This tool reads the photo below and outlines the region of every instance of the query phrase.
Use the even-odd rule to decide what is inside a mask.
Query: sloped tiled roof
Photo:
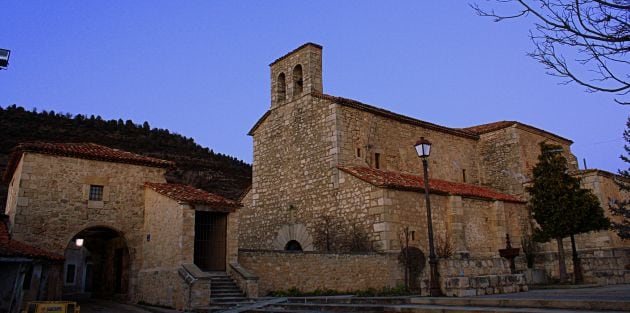
[[[166,168],[174,166],[175,162],[145,156],[92,143],[61,143],[39,142],[33,142],[31,143],[24,143],[20,144],[13,149],[4,177],[5,182],[10,181],[15,170],[24,152],[30,152],[51,155],[70,157],[93,160],[121,163]]]
[[[571,140],[547,131],[527,124],[516,121],[500,121],[496,122],[488,123],[465,128],[461,128],[461,130],[468,131],[480,135],[496,131],[516,125],[517,127],[549,136],[553,137],[561,141],[564,141],[568,143],[572,143]]]
[[[354,166],[338,166],[339,169],[366,182],[378,187],[384,188],[415,191],[424,191],[424,182],[422,176],[398,172],[380,170],[366,167]],[[509,202],[523,203],[526,202],[511,195],[501,193],[488,188],[470,184],[452,182],[436,179],[429,179],[430,193],[456,195],[460,196],[493,200],[499,200]]]
[[[327,100],[343,106],[352,108],[370,113],[394,120],[399,122],[413,125],[456,136],[472,139],[479,139],[479,134],[463,129],[451,128],[428,122],[393,112],[354,100],[346,98],[328,95],[318,92],[311,92],[310,95],[316,98]],[[273,110],[268,110],[255,124],[248,133],[248,135],[252,135],[256,130],[268,117]]]
[[[286,58],[290,55],[304,48],[304,47],[311,46],[321,49],[323,49],[324,48],[320,45],[315,43],[309,42],[306,43],[298,47],[282,56],[278,58],[268,65],[270,66]]]
[[[201,204],[231,212],[235,209],[242,206],[237,202],[215,194],[210,193],[200,189],[195,188],[191,186],[182,184],[166,183],[158,183],[146,182],[145,186],[158,193],[178,201],[193,204]]]
[[[64,261],[64,256],[43,250],[10,238],[7,225],[8,220],[8,216],[4,215],[0,215],[0,257],[18,257],[42,259],[57,261]]]
[[[517,123],[516,121],[499,121],[490,123],[464,128],[462,129],[475,133],[480,134],[484,134],[486,133],[495,131],[509,127]]]

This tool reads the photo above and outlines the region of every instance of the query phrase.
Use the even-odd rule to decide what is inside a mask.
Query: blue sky
[[[501,120],[518,120],[574,140],[573,151],[581,162],[585,157],[588,165],[610,171],[628,167],[617,157],[624,152],[622,135],[629,108],[613,103],[613,95],[587,93],[576,84],[560,85],[559,79],[546,75],[542,66],[525,55],[532,48],[527,34],[532,21],[521,20],[499,23],[477,16],[465,1],[145,1],[1,1],[0,48],[12,50],[9,70],[0,72],[0,107],[16,104],[31,109],[101,116],[106,119],[131,119],[138,124],[148,120],[152,127],[165,128],[195,139],[200,145],[252,162],[252,140],[245,134],[270,105],[270,84],[269,63],[305,42],[314,42],[324,46],[323,75],[325,93],[354,99],[445,126],[464,127]],[[492,2],[480,1],[483,6]]]

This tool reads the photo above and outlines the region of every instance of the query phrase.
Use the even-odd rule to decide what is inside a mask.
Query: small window
[[[66,271],[66,278],[65,280],[66,284],[74,284],[75,280],[75,276],[76,268],[75,264],[67,264]]]
[[[104,187],[100,185],[90,185],[89,200],[94,201],[102,201],[103,199],[103,189]]]
[[[298,241],[294,240],[290,240],[285,246],[285,251],[303,251],[303,250],[300,243]]]
[[[376,169],[380,169],[380,153],[375,153],[375,159],[374,157],[375,164],[374,162],[375,166]]]
[[[464,169],[462,169],[462,178],[464,183],[466,183],[466,170]]]
[[[359,148],[356,149],[357,157],[361,157],[361,149]]]
[[[411,240],[415,240],[415,231],[411,231]]]

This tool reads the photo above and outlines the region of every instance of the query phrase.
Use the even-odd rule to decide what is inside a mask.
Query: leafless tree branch
[[[535,48],[528,55],[544,65],[548,74],[566,79],[561,84],[574,82],[585,87],[588,92],[603,92],[617,94],[616,103],[629,104],[630,80],[630,7],[630,0],[494,0],[500,6],[507,6],[513,13],[498,13],[494,9],[485,9],[476,4],[469,4],[478,15],[492,18],[496,23],[508,19],[534,17],[534,26],[529,34]],[[568,61],[563,55],[572,56]]]

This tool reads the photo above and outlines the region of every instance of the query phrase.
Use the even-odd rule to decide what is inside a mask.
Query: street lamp
[[[10,50],[4,49],[0,49],[0,70],[5,69],[8,65],[10,54]]]
[[[437,258],[435,253],[433,237],[432,219],[430,201],[429,191],[428,168],[427,158],[429,157],[431,149],[431,143],[422,136],[419,141],[415,144],[415,148],[418,155],[422,160],[424,175],[424,183],[427,217],[427,222],[429,245],[430,282],[430,296],[443,296],[439,285],[438,279]]]

